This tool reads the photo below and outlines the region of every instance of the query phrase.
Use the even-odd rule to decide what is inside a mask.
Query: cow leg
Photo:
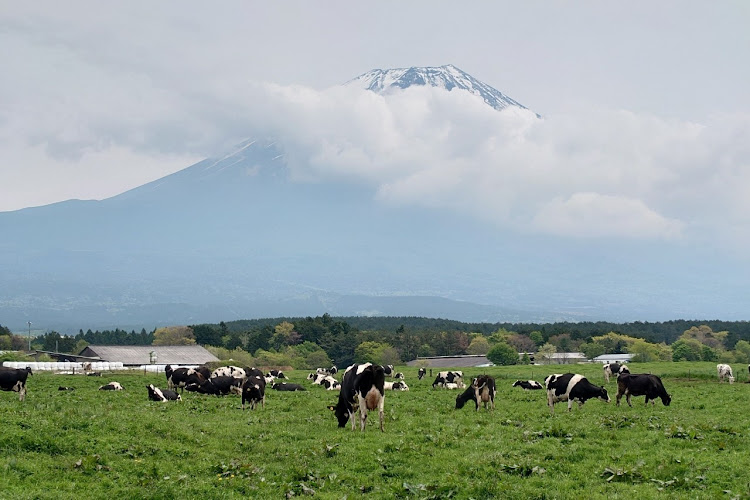
[[[616,405],[619,406],[620,406],[621,398],[622,398],[622,394],[618,393],[616,396]]]
[[[20,389],[19,392],[19,401],[24,401],[25,399],[26,393],[26,389],[24,384]]]
[[[368,411],[367,409],[362,409],[364,408],[360,407],[360,430],[363,432],[365,430]]]
[[[380,425],[381,432],[384,432],[384,396],[380,398],[380,402],[378,406],[379,417]]]
[[[629,406],[632,407],[631,399],[631,395],[632,394],[628,393],[626,395],[626,400]]]
[[[572,407],[573,401],[574,400],[570,399],[568,401],[568,411],[570,412],[572,411]]]

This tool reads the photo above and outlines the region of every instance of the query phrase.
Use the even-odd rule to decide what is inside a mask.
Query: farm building
[[[420,357],[407,363],[408,366],[420,366],[440,368],[461,367],[477,367],[492,366],[492,364],[485,355],[459,355],[455,356],[446,356]]]
[[[549,359],[545,359],[541,356],[537,356],[537,364],[568,364],[585,363],[589,361],[584,354],[579,352],[559,352],[551,355]]]
[[[627,363],[631,361],[633,356],[632,354],[605,354],[596,357],[592,359],[593,362],[605,364],[614,363]]]
[[[156,346],[152,345],[130,346],[119,346],[89,345],[78,354],[82,356],[112,362],[121,362],[125,366],[137,366],[153,364],[164,365],[199,365],[220,360],[200,345],[172,345]]]

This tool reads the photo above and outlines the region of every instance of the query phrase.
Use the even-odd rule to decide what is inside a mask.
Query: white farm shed
[[[605,364],[614,363],[616,362],[621,364],[630,362],[634,356],[631,354],[605,354],[593,358],[593,362]]]

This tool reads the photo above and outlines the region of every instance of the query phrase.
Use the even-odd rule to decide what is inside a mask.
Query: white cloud
[[[322,91],[274,85],[264,87],[247,108],[254,108],[253,128],[272,134],[285,146],[293,179],[300,181],[350,180],[371,185],[377,199],[385,203],[417,205],[453,209],[517,230],[570,236],[672,239],[684,235],[707,234],[745,226],[750,222],[748,207],[750,183],[750,116],[716,116],[705,124],[670,120],[623,111],[603,111],[536,118],[533,113],[517,109],[498,112],[467,93],[420,87],[384,96],[357,89],[337,87]]]

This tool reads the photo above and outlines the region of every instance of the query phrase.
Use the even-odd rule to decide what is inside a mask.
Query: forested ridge
[[[453,320],[418,317],[335,317],[325,314],[317,317],[286,317],[231,321],[214,324],[183,325],[128,332],[119,329],[102,331],[80,330],[76,336],[67,336],[51,331],[32,340],[32,348],[76,354],[89,344],[126,345],[152,345],[197,344],[205,346],[222,359],[242,359],[246,364],[291,366],[295,367],[324,366],[331,363],[345,366],[355,361],[373,361],[395,364],[413,360],[418,357],[483,354],[499,365],[530,361],[527,356],[517,359],[519,353],[537,354],[537,358],[546,359],[559,352],[582,352],[590,358],[607,353],[631,353],[637,360],[648,361],[659,360],[750,361],[750,321],[686,320],[623,323],[601,322],[512,323],[467,323]],[[0,350],[22,350],[27,340],[0,326]]]

